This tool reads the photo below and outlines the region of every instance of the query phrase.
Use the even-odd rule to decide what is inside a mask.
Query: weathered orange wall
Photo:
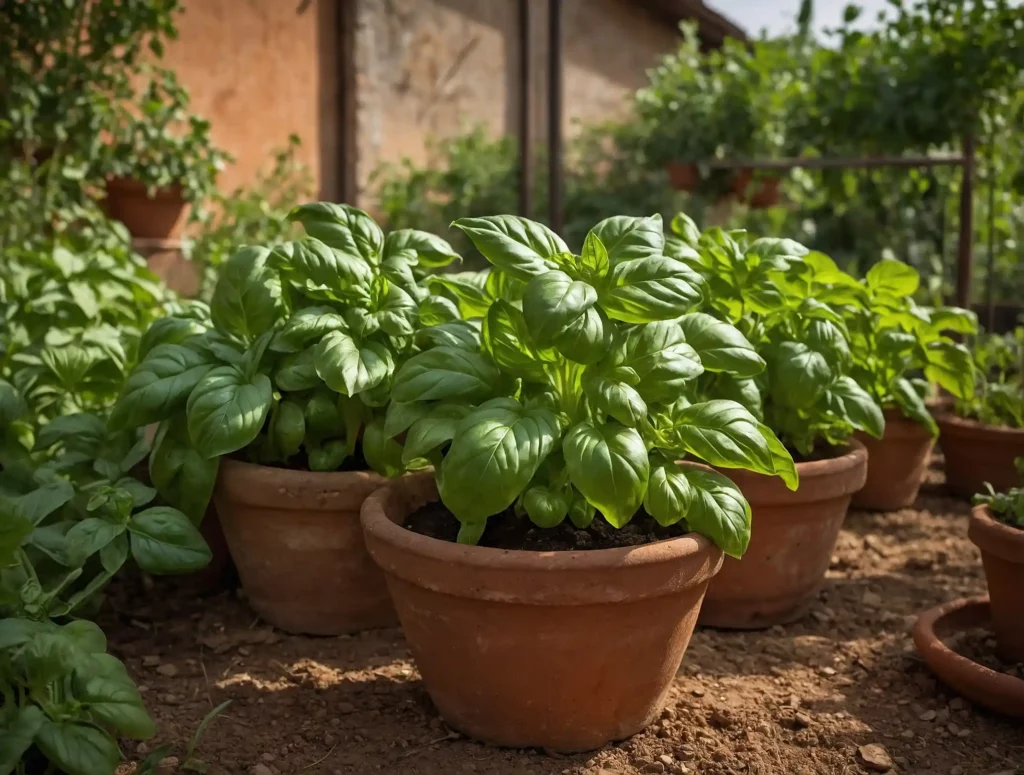
[[[220,188],[226,192],[252,180],[259,169],[269,166],[273,150],[284,145],[292,132],[299,135],[303,144],[301,155],[325,194],[332,194],[335,173],[332,153],[336,116],[333,40],[333,0],[184,0],[184,12],[178,17],[179,39],[169,44],[163,64],[176,70],[181,81],[190,91],[193,111],[211,121],[214,141],[238,160],[222,172]]]

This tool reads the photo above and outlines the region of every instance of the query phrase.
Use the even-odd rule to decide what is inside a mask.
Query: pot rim
[[[987,504],[979,504],[973,507],[968,530],[968,538],[984,552],[988,553],[1012,563],[1024,565],[1024,530],[1003,523],[995,518]]]
[[[407,486],[403,478],[386,482],[366,499],[361,510],[361,519],[365,533],[403,551],[433,560],[462,565],[500,570],[595,570],[612,567],[652,565],[707,553],[722,552],[711,540],[695,532],[636,546],[588,550],[554,551],[538,551],[519,549],[505,549],[459,544],[420,534],[392,521],[386,514],[385,503],[396,488]],[[432,470],[409,475],[418,479],[434,476]]]
[[[935,415],[936,422],[940,425],[940,435],[946,432],[942,426],[946,426],[957,431],[964,431],[974,435],[985,435],[998,436],[1008,440],[1024,440],[1024,428],[1014,428],[1007,426],[992,425],[961,417],[952,412],[944,411]]]
[[[349,501],[356,501],[353,508],[388,480],[374,471],[351,471],[317,472],[268,466],[230,458],[222,458],[214,493],[240,504],[262,507],[300,508],[318,511],[334,511],[345,507],[336,502],[342,496]]]

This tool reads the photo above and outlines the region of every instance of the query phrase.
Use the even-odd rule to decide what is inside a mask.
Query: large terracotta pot
[[[733,629],[757,629],[794,621],[806,614],[817,595],[830,562],[831,555],[853,494],[863,486],[867,471],[867,451],[857,440],[851,440],[848,450],[836,458],[796,464],[800,482],[797,491],[788,490],[781,479],[734,469],[720,471],[739,486],[752,507],[752,535],[749,547],[742,560],[726,558],[722,570],[708,589],[700,619],[703,625]]]
[[[110,217],[122,222],[135,239],[167,239],[177,234],[180,230],[186,206],[180,185],[174,185],[154,191],[151,197],[145,185],[130,178],[117,177],[107,181],[104,209]]]
[[[387,480],[371,472],[314,473],[261,466],[235,460],[222,460],[214,497],[230,552],[252,608],[270,624],[293,633],[334,635],[397,623],[382,574],[368,556],[359,523],[359,510],[365,498]]]
[[[707,539],[694,534],[638,547],[562,552],[510,551],[451,543],[427,537],[401,527],[408,515],[439,497],[431,473],[425,472],[393,481],[367,499],[361,512],[367,547],[384,572],[405,633],[427,689],[446,723],[472,737],[503,746],[544,748],[560,752],[585,751],[638,733],[657,717],[690,639],[708,582],[721,566],[722,552]]]
[[[984,485],[987,481],[998,491],[1017,486],[1021,481],[1014,464],[1015,457],[1024,455],[1024,430],[990,425],[964,419],[952,414],[943,414],[936,418],[940,431],[940,442],[945,459],[946,482],[949,490],[958,495],[969,496],[985,491]]]
[[[699,171],[696,164],[686,164],[678,162],[671,162],[666,166],[670,184],[673,189],[688,192],[692,192],[698,188],[701,180]]]
[[[892,408],[885,410],[885,429],[883,438],[879,440],[859,432],[855,436],[866,447],[868,454],[868,469],[864,487],[853,496],[852,505],[857,508],[881,511],[893,511],[912,505],[915,501],[929,464],[931,452],[935,442],[927,428],[916,421],[904,417],[900,410]]]
[[[997,655],[1012,663],[1024,662],[1024,530],[1004,524],[993,517],[987,506],[979,505],[973,508],[968,534],[970,540],[978,546],[981,551],[989,592],[991,614],[997,645]]]

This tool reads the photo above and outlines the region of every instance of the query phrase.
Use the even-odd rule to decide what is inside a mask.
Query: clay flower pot
[[[700,176],[698,168],[696,164],[686,164],[678,162],[669,162],[666,168],[672,188],[680,191],[691,192],[697,189],[700,183]]]
[[[866,481],[863,488],[853,496],[852,505],[857,508],[881,511],[894,511],[912,505],[915,501],[929,464],[930,456],[935,440],[924,426],[914,420],[906,418],[898,409],[888,407],[885,411],[885,429],[883,438],[879,440],[859,432],[854,435],[866,448],[868,453],[868,468]]]
[[[998,492],[1019,485],[1020,478],[1014,465],[1014,458],[1024,455],[1024,429],[987,425],[950,414],[935,417],[940,429],[940,442],[945,458],[945,470],[948,489],[956,494],[969,497],[985,491],[984,484],[988,481]]]
[[[359,510],[365,498],[387,480],[372,472],[319,473],[267,467],[225,458],[221,463],[214,499],[229,548],[251,607],[270,624],[292,633],[334,635],[376,627],[393,626],[396,621],[383,576],[367,554],[359,522]]]
[[[757,629],[795,621],[807,613],[823,582],[838,535],[854,493],[862,487],[866,478],[868,457],[865,447],[856,440],[851,440],[848,450],[836,458],[798,463],[799,487],[795,492],[788,490],[779,478],[733,469],[720,471],[739,486],[752,507],[752,535],[749,547],[742,560],[726,558],[721,571],[708,590],[700,618],[701,624],[729,629]]]
[[[180,185],[175,185],[155,191],[151,197],[144,184],[129,178],[117,177],[107,181],[104,209],[110,217],[122,222],[135,239],[169,239],[179,232],[186,206]]]
[[[733,182],[733,192],[738,199],[754,209],[763,209],[777,205],[781,198],[780,188],[781,184],[781,178],[773,176],[762,176],[757,179],[755,188],[751,194],[750,187],[754,179],[754,172],[750,169],[740,169]]]
[[[996,521],[986,505],[974,506],[967,536],[980,548],[989,591],[992,622],[997,644],[996,653],[1000,658],[1013,663],[1024,662],[1024,530]]]
[[[476,739],[511,747],[540,747],[559,752],[585,751],[638,733],[657,717],[691,636],[708,582],[721,566],[722,552],[706,538],[693,534],[639,547],[557,552],[513,551],[455,544],[420,535],[402,527],[407,516],[438,497],[432,473],[424,472],[395,480],[368,498],[361,512],[368,550],[384,571],[406,637],[433,702],[449,725]]]

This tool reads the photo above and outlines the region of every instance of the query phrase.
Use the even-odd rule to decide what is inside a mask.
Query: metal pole
[[[530,11],[531,0],[519,0],[519,49],[520,57],[519,78],[520,82],[519,129],[519,214],[524,217],[531,217],[533,206],[532,200],[533,178],[533,153],[531,131],[531,63],[532,57]]]
[[[994,156],[995,141],[994,131],[989,141],[987,168],[988,180],[987,246],[988,251],[985,296],[985,301],[987,309],[987,327],[990,332],[995,330],[994,280],[995,272],[994,260],[995,256],[994,246],[995,192],[996,177]]]
[[[969,133],[963,140],[963,168],[960,202],[960,227],[957,260],[956,299],[957,305],[969,309],[971,300],[972,245],[973,239],[973,191],[975,156],[975,138]]]
[[[548,30],[549,34],[548,130],[549,174],[549,211],[548,216],[550,227],[557,233],[561,234],[564,225],[563,198],[562,119],[563,102],[562,96],[562,0],[548,0],[549,20]]]

